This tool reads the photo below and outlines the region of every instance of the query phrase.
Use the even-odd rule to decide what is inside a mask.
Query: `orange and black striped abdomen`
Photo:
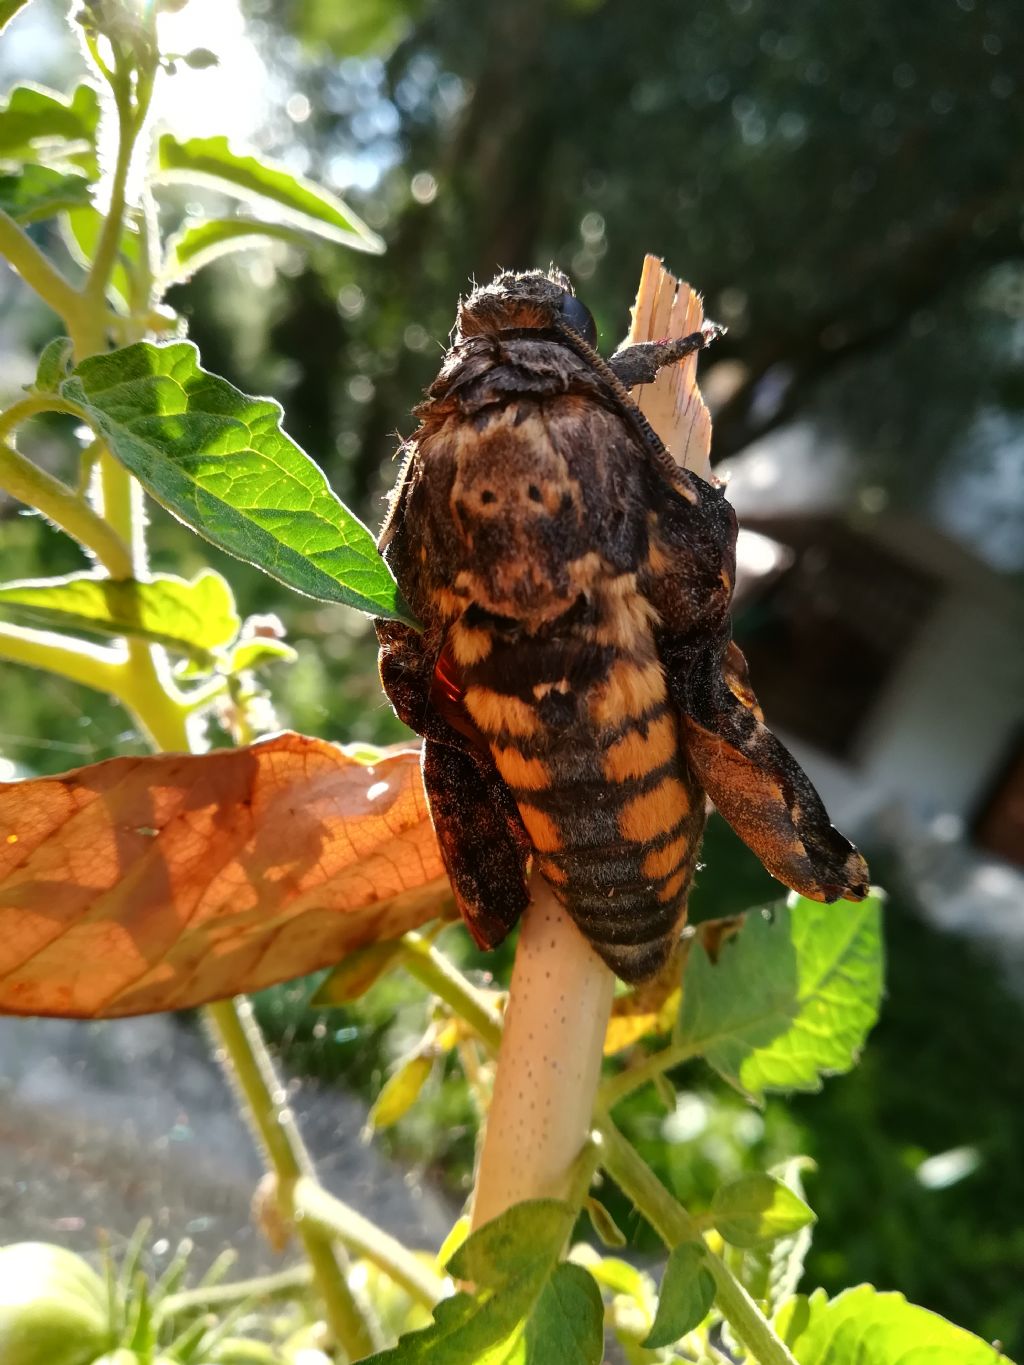
[[[449,642],[463,682],[465,708],[488,742],[499,773],[512,792],[537,854],[538,866],[584,934],[621,979],[633,981],[651,976],[671,952],[681,926],[704,823],[704,794],[689,774],[680,748],[677,716],[668,696],[649,623],[636,611],[632,628],[625,628],[621,594],[596,591],[585,612],[539,639],[469,616],[453,626]]]

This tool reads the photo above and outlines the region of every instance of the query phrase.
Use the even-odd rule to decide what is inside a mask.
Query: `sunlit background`
[[[340,494],[375,524],[413,404],[437,370],[460,290],[502,268],[562,264],[595,314],[606,352],[623,337],[643,253],[653,250],[705,293],[708,313],[730,327],[702,371],[716,421],[715,454],[750,538],[736,625],[767,713],[813,773],[836,819],[872,852],[876,878],[891,887],[889,1003],[859,1071],[792,1105],[749,1111],[693,1069],[672,1115],[638,1098],[630,1130],[684,1199],[697,1204],[723,1173],[808,1150],[820,1165],[808,1193],[821,1218],[808,1278],[833,1289],[871,1278],[1020,1351],[1024,1310],[1024,600],[1024,11],[1015,0],[936,0],[908,5],[794,6],[779,0],[528,1],[491,7],[464,0],[195,0],[164,20],[166,50],[212,49],[221,65],[162,77],[155,116],[183,136],[230,134],[341,193],[388,244],[380,258],[319,246],[305,255],[279,244],[216,264],[171,294],[209,368],[284,403],[287,429],[323,466]],[[187,1021],[151,1021],[129,1036],[115,1028],[1,1026],[0,1123],[0,1225],[92,1243],[103,1221],[124,1233],[140,1207],[106,1177],[114,1113],[169,1162],[156,1194],[169,1240],[187,1225],[213,1247],[233,1228],[222,1190],[246,1188],[217,1081],[176,1092],[169,1078],[203,1062]],[[186,572],[212,561],[230,577],[244,610],[278,612],[300,657],[271,680],[279,723],[334,739],[399,737],[375,679],[371,632],[359,616],[295,598],[250,568],[224,560],[155,510],[151,530],[157,566]],[[361,1010],[312,1016],[305,985],[270,993],[260,1005],[302,1090],[333,1180],[374,1214],[402,1176],[360,1167],[360,1110],[339,1087],[367,1095],[422,1021],[422,1007],[396,984]],[[1,666],[0,763],[8,777],[55,771],[145,746],[116,706],[63,682]],[[475,1119],[454,1075],[396,1132],[392,1146],[421,1179],[416,1208],[388,1206],[397,1231],[416,1218],[431,1239],[465,1187]],[[80,62],[61,4],[34,0],[0,42],[0,88],[28,79],[63,88]],[[0,371],[5,398],[29,381],[54,321],[0,275]],[[0,500],[0,568],[9,578],[77,568],[77,554],[37,519]],[[712,828],[696,913],[744,908],[772,887],[723,829]],[[36,456],[60,470],[69,453],[59,430],[36,434]],[[142,1118],[126,1058],[152,1073]],[[60,1113],[63,1147],[31,1136]]]

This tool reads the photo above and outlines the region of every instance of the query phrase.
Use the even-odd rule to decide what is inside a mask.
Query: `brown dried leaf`
[[[696,381],[698,353],[694,353],[663,369],[653,383],[634,387],[631,395],[677,463],[706,480],[710,478],[711,418]],[[666,269],[659,258],[648,254],[644,260],[640,284],[633,307],[629,341],[633,343],[680,338],[700,330],[704,317],[702,300],[689,284],[680,280]]]
[[[416,749],[393,750],[369,766],[327,742],[284,733],[251,747],[196,756],[179,754],[114,759],[55,777],[0,785],[0,1013],[97,1018],[179,1009],[259,988],[332,964],[367,943],[393,938],[437,915],[450,895],[425,802]]]

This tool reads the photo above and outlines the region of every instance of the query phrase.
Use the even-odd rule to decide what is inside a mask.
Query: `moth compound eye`
[[[597,334],[596,325],[592,315],[587,307],[577,298],[567,292],[562,298],[561,309],[564,319],[591,347],[596,348],[597,342]]]

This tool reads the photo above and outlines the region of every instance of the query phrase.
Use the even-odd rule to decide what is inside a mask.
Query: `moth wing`
[[[532,847],[509,790],[500,777],[489,755],[429,739],[424,742],[422,768],[428,803],[443,860],[460,913],[478,947],[493,948],[504,939],[530,901],[526,875]]]
[[[663,631],[660,646],[670,692],[682,715],[681,737],[689,765],[718,810],[773,876],[795,891],[813,900],[862,899],[868,894],[868,870],[862,855],[831,823],[820,797],[800,765],[767,727],[749,681],[745,657],[731,639],[695,648],[692,636],[684,640]]]
[[[431,818],[459,911],[478,946],[492,948],[503,940],[529,902],[526,874],[531,847],[519,814],[485,744],[462,707],[456,680],[445,667],[446,651],[436,655],[422,634],[398,622],[377,620],[382,686],[400,719],[423,737],[422,772]]]

